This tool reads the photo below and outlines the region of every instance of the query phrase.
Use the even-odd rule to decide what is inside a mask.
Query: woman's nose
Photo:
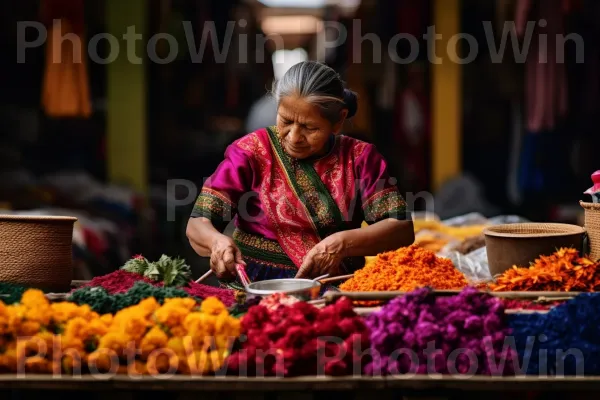
[[[303,139],[301,131],[301,128],[297,126],[293,126],[290,131],[289,135],[289,139],[291,143],[295,143],[297,144],[302,143]]]

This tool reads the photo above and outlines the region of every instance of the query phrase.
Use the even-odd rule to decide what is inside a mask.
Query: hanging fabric
[[[41,19],[49,29],[46,51],[46,62],[43,80],[42,95],[42,108],[48,116],[58,118],[72,117],[77,118],[87,118],[91,116],[92,111],[87,66],[87,53],[85,44],[84,23],[84,0],[43,0],[41,4]]]
[[[564,7],[564,0],[518,0],[516,4],[516,15],[515,22],[517,33],[521,38],[525,37],[529,25],[534,22],[535,28],[527,55],[526,66],[526,85],[525,89],[526,105],[526,116],[528,130],[535,133],[546,130],[553,130],[560,119],[566,116],[567,110],[567,78],[565,62],[560,62],[557,51],[557,37],[565,34]],[[547,43],[540,46],[540,35],[546,35]]]
[[[408,180],[407,184],[414,190],[425,190],[428,185],[428,156],[428,145],[431,139],[429,101],[426,90],[426,68],[420,64],[412,64],[408,69],[407,87],[400,92],[396,101],[394,116],[393,139],[395,147],[401,149],[403,169]]]

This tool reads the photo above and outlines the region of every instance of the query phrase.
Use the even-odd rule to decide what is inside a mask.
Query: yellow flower
[[[87,361],[87,360],[82,353],[71,350],[66,351],[63,355],[61,359],[61,365],[64,371],[70,374],[74,372],[79,373],[82,371],[83,367]]]
[[[179,307],[186,308],[187,310],[191,310],[196,306],[196,302],[197,301],[192,298],[167,298],[164,302],[164,306],[171,307]]]
[[[13,348],[6,351],[0,356],[0,371],[5,372],[16,372],[17,368],[17,356],[16,349]]]
[[[187,332],[187,330],[182,326],[175,326],[169,330],[171,336],[179,337],[183,337],[186,336]]]
[[[162,307],[155,311],[154,315],[157,322],[170,328],[182,325],[185,319],[190,312],[189,309],[179,306],[174,303],[170,303],[173,305],[166,305]]]
[[[52,332],[44,331],[37,334],[34,338],[41,346],[45,346],[46,351],[49,357],[51,357],[54,351],[55,341],[58,343],[58,337],[51,333]]]
[[[113,321],[113,315],[111,314],[105,314],[101,316],[100,319],[107,327],[111,325]]]
[[[148,373],[145,362],[139,360],[135,360],[134,363],[130,363],[130,364],[126,366],[124,373],[126,373],[130,376],[141,375],[148,375]]]
[[[60,338],[61,348],[63,352],[70,350],[80,353],[84,353],[85,349],[84,342],[82,339],[75,337],[61,336]]]
[[[87,321],[80,317],[75,317],[77,318],[70,319],[66,324],[64,332],[64,336],[68,338],[80,339],[81,340],[86,340],[88,336],[88,321]]]
[[[222,312],[217,318],[215,325],[215,335],[231,336],[236,337],[240,335],[241,329],[241,320],[231,317],[227,312]]]
[[[33,336],[39,332],[41,328],[41,324],[39,322],[31,321],[23,321],[19,326],[17,330],[18,337],[19,336]]]
[[[90,321],[87,326],[87,333],[88,337],[91,336],[101,336],[105,335],[108,331],[108,327],[106,323],[100,319],[95,319],[91,321]]]
[[[211,369],[213,372],[218,370],[223,366],[224,360],[225,358],[223,353],[218,351],[212,351],[208,356],[211,365]]]
[[[215,335],[215,331],[217,319],[218,318],[214,315],[207,315],[206,313],[205,317],[204,322],[204,329],[205,335],[209,336],[213,336]]]
[[[87,361],[90,368],[94,373],[96,370],[100,372],[107,372],[112,370],[113,366],[117,365],[118,359],[115,354],[110,352],[105,349],[98,349],[89,355]]]
[[[38,322],[42,325],[46,326],[50,323],[51,317],[51,310],[49,306],[40,306],[37,308],[33,308],[26,310],[25,315],[26,320],[31,321]]]
[[[193,312],[188,315],[184,321],[183,325],[189,335],[196,336],[205,336],[205,327],[207,316],[204,314],[197,312]]]
[[[165,348],[161,350],[157,350],[150,355],[147,360],[146,365],[148,372],[153,375],[163,374],[169,372],[175,372],[179,367],[180,358],[171,350]]]
[[[0,302],[0,335],[13,334],[16,326],[16,322],[17,317],[16,316],[14,307],[8,307],[4,305],[4,304]]]
[[[21,304],[28,308],[37,308],[50,305],[44,294],[41,290],[33,289],[27,289],[23,294],[21,298],[20,304]]]
[[[146,333],[148,329],[151,325],[144,317],[140,316],[135,316],[127,321],[124,327],[124,333],[128,335],[131,339],[137,341],[141,339]]]
[[[232,342],[233,342],[233,338],[231,337],[226,336],[222,335],[216,335],[215,338],[215,344],[217,349],[221,351],[227,350]]]
[[[214,297],[209,297],[202,301],[200,308],[201,312],[213,315],[219,315],[221,312],[226,311],[226,307],[218,298]]]
[[[127,335],[123,333],[117,332],[109,332],[101,338],[99,342],[98,349],[110,349],[120,355],[123,351],[131,342],[131,338]]]
[[[169,339],[167,344],[167,348],[171,350],[176,354],[181,357],[185,357],[186,355],[186,350],[184,344],[183,338],[181,337],[174,337],[170,339]]]
[[[160,305],[153,296],[152,297],[142,300],[142,301],[136,306],[140,308],[142,312],[145,317],[149,317],[152,313],[160,307]]]
[[[30,357],[39,355],[40,356],[44,356],[48,355],[48,349],[44,341],[34,336],[26,339],[24,338],[20,339],[16,342],[17,354],[22,357]]]
[[[143,338],[140,345],[140,349],[142,353],[142,357],[146,358],[151,352],[157,349],[164,348],[168,342],[168,338],[164,331],[155,325]]]
[[[204,375],[211,372],[211,365],[209,357],[206,351],[195,351],[186,358],[186,362],[190,371],[190,374],[195,375]]]
[[[88,305],[79,306],[73,303],[65,302],[60,302],[58,303],[52,303],[50,306],[51,311],[53,320],[58,324],[61,324],[66,322],[73,318],[78,317],[85,319],[87,321],[98,318],[98,314],[92,311]]]
[[[39,373],[43,374],[52,372],[52,366],[51,362],[43,357],[39,356],[35,356],[29,357],[25,360],[25,371],[33,373]]]

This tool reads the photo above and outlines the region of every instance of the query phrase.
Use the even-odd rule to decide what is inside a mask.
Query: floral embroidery
[[[299,204],[294,200],[294,195],[290,188],[286,186],[285,174],[280,165],[271,162],[274,150],[267,131],[263,129],[249,136],[257,139],[247,140],[238,144],[241,148],[253,151],[256,156],[252,158],[256,163],[263,182],[261,186],[259,196],[264,210],[272,227],[278,238],[278,242],[296,266],[301,265],[303,258],[317,243],[318,238],[313,235],[309,238],[303,238],[302,233],[306,229],[310,229],[304,222],[308,219],[303,215],[299,218],[302,211]],[[293,220],[294,216],[301,221]]]
[[[266,263],[272,266],[283,267],[287,268],[292,267],[296,268],[294,264],[289,258],[277,241],[269,240],[261,236],[247,233],[239,229],[235,229],[233,236],[233,239],[239,247],[245,259],[251,259],[257,262]]]
[[[401,220],[406,219],[406,203],[398,191],[395,187],[392,187],[381,191],[373,195],[364,203],[363,208],[364,215],[367,222],[372,223],[380,221],[387,218],[393,218]]]
[[[311,182],[309,177],[302,168],[300,168],[297,162],[293,162],[292,164],[297,182],[303,193],[303,197],[301,200],[309,205],[310,209],[314,210],[318,225],[321,227],[330,227],[334,225],[335,221],[328,208],[328,204],[321,194],[317,190],[314,184]]]
[[[340,155],[347,154],[347,147],[352,145],[353,139],[343,136],[338,138],[336,145],[340,147],[337,153],[315,164],[315,169],[324,171],[320,173],[321,179],[327,188],[338,207],[342,215],[343,221],[351,221],[353,212],[350,207],[356,195],[355,190],[354,160],[340,159]],[[360,142],[355,146],[359,146],[364,149],[366,143]]]
[[[231,221],[235,212],[235,207],[229,198],[224,194],[210,188],[204,187],[201,192],[196,201],[192,213],[192,217],[204,217],[212,221],[218,229],[220,225],[226,224]]]

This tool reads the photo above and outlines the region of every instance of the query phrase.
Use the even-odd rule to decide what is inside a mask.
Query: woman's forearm
[[[367,227],[345,231],[339,233],[343,239],[346,257],[363,256],[373,256],[383,252],[395,250],[399,248],[411,245],[415,239],[413,221],[403,221],[392,219],[388,219],[376,223]]]
[[[190,218],[187,225],[186,234],[193,248],[200,256],[209,257],[211,254],[212,245],[216,239],[224,235],[218,231],[212,224],[210,220],[202,217]]]

